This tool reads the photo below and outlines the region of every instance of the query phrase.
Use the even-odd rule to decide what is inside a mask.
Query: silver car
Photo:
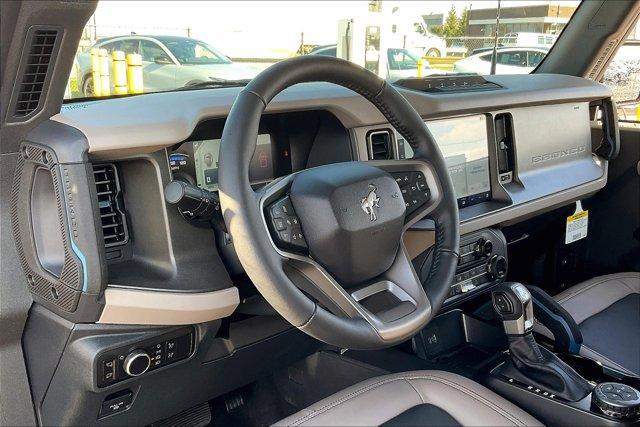
[[[133,53],[140,54],[142,58],[143,72],[144,92],[165,91],[209,81],[222,80],[236,80],[251,79],[260,72],[259,68],[234,63],[226,56],[204,42],[190,38],[175,36],[150,36],[132,35],[102,39],[92,47],[106,49],[110,56],[113,51],[122,51],[126,54]],[[79,88],[84,96],[93,96],[93,84],[90,51],[78,56],[79,70]],[[111,82],[113,91],[113,78]]]

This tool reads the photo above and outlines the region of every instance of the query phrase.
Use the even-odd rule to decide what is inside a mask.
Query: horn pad
[[[357,162],[334,164],[306,170],[296,175],[292,184],[290,196],[309,247],[310,255],[343,285],[362,283],[388,270],[396,257],[404,224],[405,204],[398,185],[392,176],[380,169]]]

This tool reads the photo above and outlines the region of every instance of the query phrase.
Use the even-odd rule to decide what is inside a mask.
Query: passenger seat
[[[578,284],[557,295],[555,299],[574,319],[579,326],[583,339],[580,354],[599,361],[603,364],[640,377],[640,272],[628,272],[601,276]],[[546,335],[550,334],[549,330],[539,331]]]

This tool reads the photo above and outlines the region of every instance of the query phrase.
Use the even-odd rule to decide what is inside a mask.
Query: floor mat
[[[265,426],[270,425],[316,402],[356,383],[388,372],[384,370],[333,352],[318,352],[300,362],[240,389],[212,401],[211,405],[213,417],[210,426]]]

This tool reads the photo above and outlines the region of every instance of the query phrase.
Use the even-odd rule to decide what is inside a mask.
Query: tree
[[[464,36],[468,35],[469,15],[469,11],[466,6],[462,11],[459,23],[459,36]]]
[[[458,16],[454,5],[452,4],[450,9],[447,15],[443,28],[443,35],[446,37],[454,37],[458,36],[460,24]]]

